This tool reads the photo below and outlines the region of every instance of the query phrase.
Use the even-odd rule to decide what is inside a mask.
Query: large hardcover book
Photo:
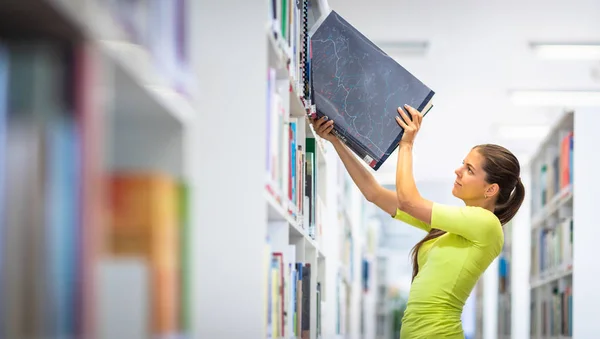
[[[309,62],[308,66],[311,90],[310,99],[315,108],[317,117],[326,116],[334,121],[333,133],[372,168],[377,171],[397,146],[403,134],[403,130],[395,119],[398,114],[397,108],[407,104],[426,114],[432,106],[432,99],[435,92],[412,74],[344,19],[334,10],[316,22],[310,33]]]

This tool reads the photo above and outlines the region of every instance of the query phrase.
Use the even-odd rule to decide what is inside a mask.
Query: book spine
[[[346,135],[340,131],[334,126],[332,133],[341,141],[346,145],[355,153],[366,163],[371,167],[375,169],[375,168],[380,161],[376,159],[375,155],[371,154],[366,148],[360,147],[359,143],[354,140],[351,136]]]

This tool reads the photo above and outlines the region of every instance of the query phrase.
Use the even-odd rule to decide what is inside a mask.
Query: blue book
[[[305,67],[309,70],[310,101],[315,107],[317,117],[326,116],[334,121],[333,133],[374,170],[378,170],[396,148],[403,134],[403,130],[398,124],[395,118],[399,115],[397,109],[407,104],[426,114],[432,108],[432,99],[435,92],[413,75],[343,18],[334,10],[327,15],[318,19],[310,33],[309,59]]]
[[[47,268],[49,272],[49,309],[54,319],[51,329],[53,335],[60,338],[76,338],[76,317],[75,296],[77,273],[77,254],[75,249],[77,245],[77,231],[79,220],[79,185],[80,179],[79,142],[76,121],[68,116],[60,116],[53,119],[48,127],[47,140],[47,168],[48,236],[46,245],[48,249]]]

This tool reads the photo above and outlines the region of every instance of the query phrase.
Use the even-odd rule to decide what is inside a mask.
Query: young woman
[[[422,122],[423,115],[412,107],[405,106],[406,111],[398,107],[397,123],[405,130],[399,145],[396,175],[396,191],[391,191],[382,187],[346,146],[331,134],[333,123],[325,118],[311,120],[318,135],[332,143],[353,180],[367,200],[373,203],[394,217],[427,232],[426,236],[416,244],[412,251],[413,271],[412,284],[406,310],[402,320],[401,339],[426,338],[464,338],[461,320],[463,307],[475,284],[489,265],[500,254],[504,241],[502,226],[513,218],[524,200],[525,190],[520,178],[520,165],[515,156],[509,151],[501,146],[490,144],[479,145],[472,148],[461,165],[455,170],[456,178],[452,190],[453,195],[462,200],[466,206],[449,206],[430,201],[420,195],[413,177],[413,144]],[[414,118],[408,118],[407,112]]]

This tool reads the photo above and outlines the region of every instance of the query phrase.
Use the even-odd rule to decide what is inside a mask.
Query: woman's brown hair
[[[525,189],[520,177],[520,165],[518,159],[508,150],[501,146],[493,144],[482,144],[474,147],[484,158],[483,169],[486,174],[486,182],[498,184],[500,190],[496,202],[494,213],[503,225],[509,222],[517,213],[525,197]],[[418,252],[423,243],[441,236],[447,232],[437,229],[431,229],[429,233],[420,241],[414,246],[411,252],[413,269],[412,277],[413,281],[418,272]]]

